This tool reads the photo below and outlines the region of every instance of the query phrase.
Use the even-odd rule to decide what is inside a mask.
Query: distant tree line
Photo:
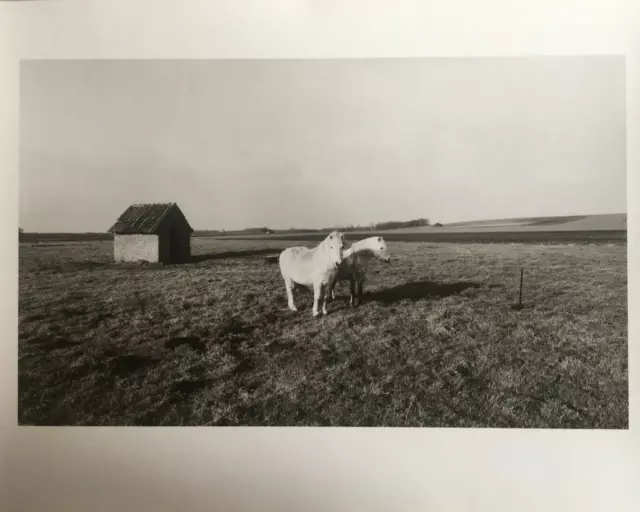
[[[419,218],[406,221],[388,221],[366,225],[359,225],[337,226],[316,230],[309,230],[312,231],[326,231],[337,230],[345,232],[356,231],[372,231],[419,227],[425,227],[430,225],[429,219],[425,218]],[[299,229],[293,229],[289,231],[303,231]]]
[[[430,225],[429,219],[425,218],[416,219],[407,221],[391,221],[375,224],[374,229],[379,230],[395,229],[406,228],[421,227],[425,227]]]
[[[194,233],[194,236],[204,237],[209,236],[232,235],[255,235],[269,233],[295,233],[306,232],[311,233],[326,232],[334,230],[338,230],[343,232],[387,230],[403,228],[423,227],[430,226],[430,222],[428,218],[419,218],[406,221],[388,221],[366,225],[356,225],[336,226],[321,228],[305,228],[293,227],[286,229],[273,230],[265,226],[261,227],[254,227],[237,230],[226,231],[224,230],[199,230]]]

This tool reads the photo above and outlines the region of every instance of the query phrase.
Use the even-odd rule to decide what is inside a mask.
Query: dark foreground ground
[[[194,263],[176,266],[110,264],[111,244],[98,242],[38,247],[24,244],[20,249],[19,344],[19,422],[23,424],[126,425],[286,425],[622,428],[628,427],[626,245],[534,245],[401,243],[388,238],[393,264],[374,268],[365,305],[355,310],[346,305],[344,285],[326,318],[311,318],[311,293],[298,291],[299,314],[288,311],[278,266],[265,264],[262,256],[296,242],[255,240],[247,241],[194,240]],[[520,267],[525,266],[524,310],[514,311]]]

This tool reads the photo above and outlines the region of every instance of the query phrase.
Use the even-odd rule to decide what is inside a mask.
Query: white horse
[[[330,286],[331,299],[335,299],[335,286],[338,281],[350,281],[350,304],[355,307],[362,300],[363,290],[363,285],[366,280],[366,276],[368,265],[371,259],[375,258],[386,263],[390,262],[385,241],[382,237],[370,237],[354,243],[347,249],[343,252],[343,260],[340,265],[335,277]]]
[[[333,231],[317,246],[311,249],[301,246],[291,247],[284,250],[279,257],[280,270],[285,283],[289,309],[297,311],[294,301],[293,290],[295,284],[313,288],[314,300],[312,313],[314,317],[318,316],[319,303],[322,298],[322,314],[327,315],[326,307],[330,284],[334,279],[343,257],[344,241],[343,234],[337,231]]]

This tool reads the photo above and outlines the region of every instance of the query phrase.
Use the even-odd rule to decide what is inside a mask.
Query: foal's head
[[[344,242],[344,237],[342,233],[337,231],[332,231],[329,235],[325,240],[330,255],[336,269],[341,263],[343,258]]]

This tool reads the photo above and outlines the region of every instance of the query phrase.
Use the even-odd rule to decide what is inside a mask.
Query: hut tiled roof
[[[117,234],[157,234],[163,220],[174,208],[179,209],[175,203],[153,203],[151,204],[135,204],[128,207],[109,230],[110,233]],[[189,225],[189,231],[193,231]],[[185,223],[188,224],[185,218]]]

